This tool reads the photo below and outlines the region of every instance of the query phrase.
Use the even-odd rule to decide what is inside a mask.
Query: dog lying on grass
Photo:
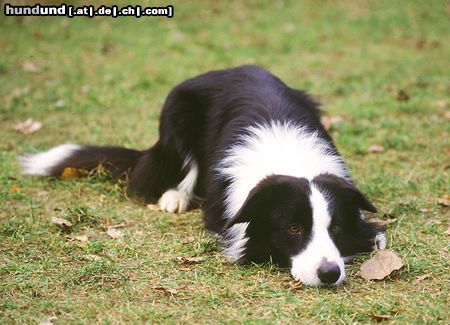
[[[21,162],[25,174],[59,176],[66,167],[94,169],[101,163],[112,175],[119,177],[128,174],[128,191],[149,201],[157,201],[162,211],[183,213],[191,206],[195,197],[201,200],[205,227],[216,234],[224,247],[224,253],[237,263],[260,263],[270,260],[282,267],[289,267],[294,278],[307,285],[316,286],[341,284],[345,278],[344,262],[361,253],[385,247],[384,229],[379,225],[366,221],[362,211],[376,212],[376,208],[356,187],[330,136],[320,123],[320,113],[317,103],[304,92],[291,88],[264,69],[254,66],[242,66],[236,68],[209,72],[181,83],[170,92],[161,113],[159,139],[150,149],[141,151],[117,147],[64,144],[44,152],[23,156]]]

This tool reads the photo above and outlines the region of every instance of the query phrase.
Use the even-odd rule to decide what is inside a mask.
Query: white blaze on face
[[[339,279],[333,284],[338,285],[345,279],[345,271],[344,262],[337,248],[329,235],[328,228],[331,221],[331,217],[328,211],[328,202],[320,191],[313,185],[311,185],[311,192],[310,199],[313,215],[313,222],[311,236],[306,248],[297,255],[292,258],[292,264],[291,273],[293,277],[306,285],[315,286],[324,285],[318,276],[318,270],[321,262],[332,262],[338,265],[341,273]]]

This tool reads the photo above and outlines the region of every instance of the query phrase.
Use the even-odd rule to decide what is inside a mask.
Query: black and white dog
[[[290,88],[264,69],[254,66],[242,66],[236,68],[209,72],[184,82],[174,88],[169,95],[161,112],[159,140],[148,150],[140,151],[117,147],[82,146],[66,144],[55,147],[47,151],[21,157],[21,163],[26,174],[57,176],[67,167],[95,169],[100,163],[116,176],[128,175],[128,191],[149,200],[157,200],[162,210],[181,213],[189,208],[195,198],[200,198],[204,215],[204,222],[207,229],[217,234],[224,247],[224,253],[237,263],[260,263],[271,260],[282,267],[290,267],[292,276],[309,286],[340,285],[345,279],[344,262],[357,254],[385,247],[384,228],[365,220],[363,210],[375,212],[375,208],[353,183],[347,169],[332,140],[321,124],[318,105],[304,92]]]

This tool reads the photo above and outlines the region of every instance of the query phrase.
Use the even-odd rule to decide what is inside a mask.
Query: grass
[[[300,1],[197,2],[173,1],[175,18],[2,18],[0,22],[0,139],[0,205],[0,323],[35,323],[53,316],[57,317],[55,323],[247,323],[344,323],[385,321],[389,323],[449,323],[449,282],[448,209],[436,201],[449,193],[448,116],[450,43],[448,17],[450,8],[446,1]],[[213,237],[203,230],[199,211],[176,215],[150,211],[144,205],[127,197],[121,184],[97,177],[66,181],[21,176],[15,157],[25,152],[41,150],[63,142],[123,145],[143,149],[154,143],[157,137],[159,111],[169,90],[180,81],[208,70],[228,67],[246,63],[256,63],[269,69],[290,85],[307,90],[321,100],[328,113],[342,117],[342,121],[333,125],[331,132],[361,189],[374,201],[380,212],[372,217],[391,220],[388,231],[389,246],[404,260],[405,267],[393,277],[379,282],[367,282],[357,275],[363,256],[350,265],[346,284],[336,289],[304,288],[295,292],[289,289],[290,273],[270,265],[244,267],[231,264],[221,254]],[[13,130],[15,124],[29,117],[43,122],[43,129],[25,137]],[[75,223],[72,232],[63,232],[49,221],[50,217],[62,217]],[[109,239],[105,230],[108,225],[125,224],[123,240]],[[205,259],[194,264],[181,263],[176,257],[200,256]],[[377,144],[386,148],[383,153],[370,153],[367,147]],[[88,235],[89,241],[78,241],[75,236]],[[30,62],[36,71],[24,68]]]

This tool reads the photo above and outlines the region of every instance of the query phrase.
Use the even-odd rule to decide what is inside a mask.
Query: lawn
[[[449,187],[450,7],[447,1],[206,1],[161,3],[174,5],[174,18],[159,17],[126,18],[0,17],[0,206],[0,324],[50,321],[56,324],[75,323],[305,323],[343,323],[384,321],[388,323],[449,323],[449,220],[448,201]],[[166,95],[175,84],[206,71],[251,63],[266,67],[292,87],[304,89],[319,99],[330,116],[336,117],[330,130],[359,187],[370,197],[380,211],[370,216],[388,221],[388,246],[402,258],[405,267],[384,281],[366,281],[358,276],[360,264],[369,257],[364,255],[348,266],[346,284],[334,289],[303,288],[292,291],[290,273],[271,265],[237,266],[224,259],[213,236],[203,230],[200,210],[178,215],[149,210],[143,203],[127,197],[122,184],[101,173],[73,181],[21,176],[16,157],[66,142],[121,145],[144,150],[157,140],[159,113]],[[37,132],[23,136],[13,126],[29,117],[44,124]],[[61,230],[49,220],[53,217],[65,218],[74,224],[70,231]],[[105,229],[118,225],[123,238],[110,238]],[[368,150],[373,145],[383,146],[383,152]]]

